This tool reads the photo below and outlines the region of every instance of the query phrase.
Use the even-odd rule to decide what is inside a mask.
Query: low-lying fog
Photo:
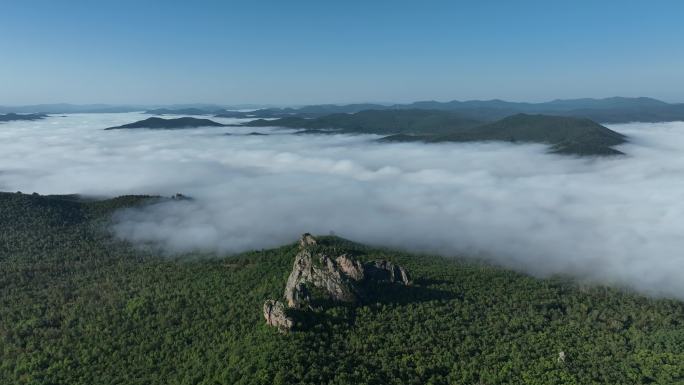
[[[0,124],[0,190],[51,194],[76,193],[96,195],[145,194],[171,195],[179,192],[196,198],[192,201],[172,201],[118,214],[113,229],[117,235],[135,242],[156,242],[171,252],[195,250],[229,253],[281,245],[306,232],[325,234],[332,232],[356,241],[443,254],[485,257],[510,267],[543,276],[558,273],[628,285],[645,293],[684,297],[684,123],[614,125],[609,127],[631,136],[631,143],[617,147],[629,156],[606,159],[584,159],[546,154],[544,145],[476,144],[376,144],[373,136],[329,136],[291,135],[292,130],[230,127],[165,131],[139,130],[105,131],[101,129],[146,118],[143,114],[79,114],[38,121]],[[259,131],[269,136],[225,135]]]

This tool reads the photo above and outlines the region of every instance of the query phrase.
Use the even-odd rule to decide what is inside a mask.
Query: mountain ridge
[[[335,104],[311,105],[294,108],[271,108],[245,112],[228,111],[218,116],[248,118],[275,118],[293,116],[308,118],[319,117],[334,113],[356,113],[368,109],[379,110],[419,109],[441,110],[459,112],[466,118],[487,121],[494,121],[517,113],[542,114],[587,118],[606,123],[623,123],[637,121],[651,122],[677,120],[684,120],[684,103],[669,103],[647,97],[611,97],[598,99],[593,98],[557,99],[547,102],[534,103],[528,102],[510,102],[498,99],[484,100],[469,100],[463,101],[455,100],[443,102],[433,101],[419,101],[402,104]]]
[[[521,113],[509,116],[494,122],[486,122],[470,119],[452,111],[413,109],[415,110],[368,110],[350,114],[337,113],[316,118],[289,117],[272,120],[258,119],[242,124],[242,126],[254,127],[275,126],[305,129],[296,133],[325,133],[371,134],[388,135],[380,140],[386,142],[396,141],[451,142],[495,141],[544,143],[552,146],[552,152],[573,155],[618,155],[623,153],[611,147],[624,143],[627,137],[585,118],[567,117],[548,115]]]
[[[189,117],[174,118],[168,119],[155,117],[151,117],[140,121],[113,127],[105,128],[105,130],[126,129],[136,129],[140,128],[155,129],[179,129],[205,127],[223,127],[226,125],[207,119],[201,119]]]

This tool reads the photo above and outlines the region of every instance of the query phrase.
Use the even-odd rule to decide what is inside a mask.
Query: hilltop
[[[539,115],[518,114],[503,119],[496,122],[483,125],[465,131],[444,135],[437,135],[425,139],[429,142],[443,142],[496,141],[541,143],[550,144],[552,152],[564,154],[585,155],[617,155],[623,153],[610,147],[626,142],[626,137],[599,124],[587,119]]]
[[[481,122],[466,118],[456,113],[432,110],[417,110],[368,110],[357,112],[352,114],[338,113],[316,118],[289,117],[272,120],[266,120],[260,119],[244,123],[243,126],[255,127],[272,126],[307,129],[312,130],[329,130],[333,132],[348,133],[384,134],[402,133],[423,134],[446,133],[478,126]]]
[[[207,119],[201,119],[189,117],[176,118],[172,119],[167,119],[155,117],[150,118],[132,123],[114,127],[107,128],[104,130],[125,129],[135,129],[139,128],[156,129],[178,129],[204,127],[222,127],[226,125]]]
[[[334,114],[316,118],[289,117],[272,120],[259,119],[242,124],[250,127],[273,126],[305,129],[296,133],[360,133],[388,135],[380,140],[386,142],[397,141],[450,142],[493,141],[544,143],[552,145],[552,152],[564,154],[585,155],[616,155],[622,153],[611,147],[625,142],[627,137],[588,119],[568,117],[541,115],[518,114],[490,123],[464,118],[461,114],[449,111],[429,110],[369,110],[350,114]]]
[[[0,122],[17,121],[30,121],[43,119],[48,117],[48,115],[35,113],[31,114],[26,114],[8,113],[6,114],[0,114]]]
[[[461,259],[419,255],[364,245],[333,236],[316,236],[315,255],[348,256],[355,267],[383,260],[405,267],[411,274],[411,285],[371,283],[363,288],[367,300],[355,303],[331,301],[317,311],[299,312],[293,332],[284,335],[264,323],[264,299],[282,297],[301,247],[296,243],[231,256],[190,254],[166,257],[149,250],[136,248],[109,235],[106,224],[115,210],[141,205],[159,198],[130,196],[98,201],[74,196],[45,196],[0,192],[0,275],[2,279],[0,349],[0,383],[49,383],[118,384],[131,382],[166,384],[185,379],[193,383],[240,384],[459,384],[676,383],[684,374],[684,303],[673,300],[657,300],[612,288],[581,285],[562,278],[538,279],[483,263]]]

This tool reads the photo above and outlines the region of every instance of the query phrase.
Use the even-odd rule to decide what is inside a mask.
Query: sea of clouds
[[[142,120],[146,115],[132,114],[76,114],[39,121],[0,124],[0,190],[47,194],[77,193],[100,196],[131,194],[188,195],[194,200],[168,201],[138,209],[125,210],[116,214],[112,230],[118,236],[134,242],[158,244],[170,253],[200,251],[224,254],[276,246],[292,241],[303,232],[321,234],[334,233],[356,241],[423,252],[479,257],[539,276],[565,274],[589,280],[625,285],[649,294],[684,298],[684,122],[614,125],[609,127],[630,136],[630,143],[617,147],[628,156],[598,159],[546,154],[546,146],[497,143],[446,144],[376,143],[371,135],[292,135],[293,129],[258,128],[269,136],[244,135],[256,129],[231,127],[182,130],[102,130],[106,127]]]

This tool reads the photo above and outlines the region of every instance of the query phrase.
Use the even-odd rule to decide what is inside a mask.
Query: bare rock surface
[[[355,281],[359,281],[364,279],[365,275],[365,270],[364,266],[361,262],[354,259],[346,254],[342,254],[335,259],[338,267],[342,272],[344,274]]]
[[[374,279],[392,282],[399,282],[409,286],[410,282],[410,277],[406,269],[398,265],[388,261],[380,260],[382,261],[377,261],[368,268],[369,275]]]
[[[285,289],[284,296],[289,307],[300,308],[304,301],[301,301],[308,297],[306,286],[310,285],[316,288],[325,290],[333,300],[344,302],[352,302],[356,300],[357,296],[352,286],[347,282],[347,278],[342,271],[332,259],[326,255],[319,254],[315,255],[306,247],[296,256],[292,272],[288,279]]]
[[[280,330],[284,332],[291,330],[294,324],[292,318],[288,317],[286,313],[286,308],[282,302],[273,300],[266,300],[263,306],[263,313],[266,320],[266,323],[270,326],[276,327]]]
[[[331,301],[353,303],[359,300],[363,295],[357,283],[370,280],[411,285],[409,273],[401,266],[385,260],[364,263],[345,253],[334,256],[322,250],[317,240],[310,233],[304,233],[299,241],[300,252],[295,256],[293,267],[287,281],[283,296],[285,304],[278,301],[268,300],[264,305],[264,315],[269,325],[278,327],[282,330],[290,330],[294,324],[293,319],[286,317],[286,308],[290,308],[304,310],[311,309],[310,305],[313,291],[327,296]]]

